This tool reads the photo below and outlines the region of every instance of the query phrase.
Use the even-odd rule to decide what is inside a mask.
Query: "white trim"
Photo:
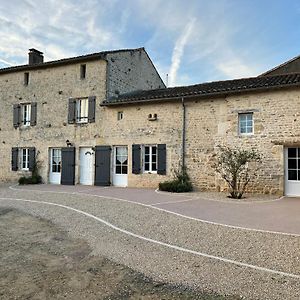
[[[122,233],[144,241],[148,242],[169,248],[179,251],[203,257],[210,259],[212,259],[226,263],[248,268],[264,272],[297,279],[300,279],[300,275],[296,274],[279,271],[242,262],[226,258],[208,254],[174,245],[142,236],[116,226],[100,218],[81,210],[68,206],[60,204],[49,202],[33,200],[16,198],[0,198],[0,200],[20,201],[32,203],[44,204],[58,207],[67,209],[78,213],[93,219],[113,229]]]

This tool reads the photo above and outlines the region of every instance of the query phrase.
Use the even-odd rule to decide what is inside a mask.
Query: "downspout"
[[[185,146],[186,129],[186,108],[184,100],[184,97],[181,98],[182,106],[182,154],[181,152],[182,157],[181,162],[182,160],[182,170],[180,171],[184,172],[185,168],[185,152],[186,144]]]

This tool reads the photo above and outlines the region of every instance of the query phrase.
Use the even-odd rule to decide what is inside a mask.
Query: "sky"
[[[170,86],[187,85],[213,81],[256,76],[300,54],[300,0],[143,0],[0,0],[0,68],[28,63],[28,48],[35,48],[45,53],[45,61],[53,60],[107,50],[145,47],[162,78]]]

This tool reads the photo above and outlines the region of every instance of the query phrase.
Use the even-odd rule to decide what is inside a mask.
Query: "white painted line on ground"
[[[102,198],[108,200],[112,200],[124,202],[141,206],[154,209],[180,217],[199,222],[212,225],[225,227],[235,229],[262,233],[282,235],[289,236],[300,237],[300,234],[294,233],[288,233],[284,232],[274,231],[244,227],[234,225],[230,225],[202,219],[197,218],[185,215],[172,211],[157,207],[153,206],[150,204],[145,204],[137,202],[130,200],[119,198],[107,196],[103,196],[95,194],[88,194],[80,192],[65,192],[47,191],[31,189],[27,189],[13,188],[18,185],[8,187],[12,190],[19,191],[45,192],[48,193],[53,193],[77,195],[84,195],[93,197]]]
[[[231,199],[225,200],[221,200],[203,197],[204,196],[199,196],[196,194],[192,197],[196,200],[199,199],[209,201],[219,202],[231,204],[239,204],[237,205],[244,204],[259,204],[263,203],[276,202],[281,200],[285,198],[287,196],[282,196],[279,198],[267,200],[248,201],[239,200],[229,200]],[[191,195],[182,194],[176,193],[172,193],[161,191],[158,188],[154,191],[158,194],[164,195],[168,195],[171,194],[172,196],[179,197],[177,196],[184,197],[191,197]]]
[[[68,206],[60,204],[49,202],[33,200],[16,198],[0,198],[0,200],[17,201],[27,202],[32,203],[44,204],[64,208],[78,213],[86,216],[104,224],[105,225],[115,230],[123,233],[130,236],[149,242],[163,246],[180,251],[207,258],[217,260],[222,262],[236,265],[242,267],[253,269],[257,271],[261,271],[282,276],[291,277],[291,278],[300,279],[300,275],[279,271],[267,268],[241,262],[233,260],[204,253],[188,249],[149,238],[142,236],[126,230],[118,227],[100,218],[88,213],[78,209]]]
[[[183,202],[194,201],[198,199],[191,198],[191,199],[182,200],[174,201],[162,202],[151,204],[151,206],[159,205],[168,204],[181,203]]]

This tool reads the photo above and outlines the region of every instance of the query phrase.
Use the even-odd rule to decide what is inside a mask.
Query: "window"
[[[84,64],[83,63],[80,67],[80,79],[85,79],[86,77],[86,65]]]
[[[243,135],[252,134],[253,134],[253,113],[242,113],[238,115],[239,119],[239,134]]]
[[[88,121],[88,98],[84,98],[86,99],[76,99],[76,122],[79,123],[87,123]]]
[[[128,149],[127,147],[119,146],[117,147],[115,147],[115,174],[127,174],[128,170]]]
[[[31,104],[22,104],[21,107],[21,124],[24,126],[30,126],[31,114]]]
[[[143,168],[144,172],[157,172],[157,146],[155,145],[145,145],[143,151],[144,149],[143,162]]]
[[[28,85],[29,83],[29,74],[30,73],[26,72],[24,74],[24,85]]]
[[[20,150],[20,169],[23,170],[29,170],[29,149],[27,148],[23,148],[21,149]]]
[[[117,113],[117,120],[122,120],[123,118],[123,112],[121,111]]]
[[[52,149],[51,158],[52,156],[51,169],[52,173],[60,173],[61,171],[61,149]]]

